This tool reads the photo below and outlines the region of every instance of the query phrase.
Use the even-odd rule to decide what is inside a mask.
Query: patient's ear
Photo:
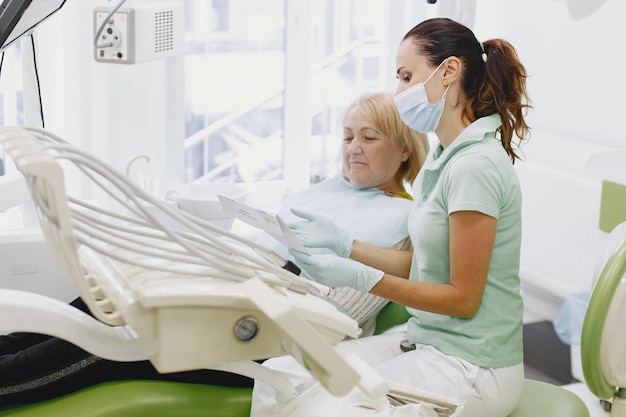
[[[408,147],[408,146],[405,145],[402,152],[402,156],[401,158],[402,162],[404,162],[408,160],[410,156],[410,151]]]

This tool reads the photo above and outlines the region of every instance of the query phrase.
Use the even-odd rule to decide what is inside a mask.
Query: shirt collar
[[[375,193],[382,194],[385,193],[381,190],[375,187],[365,188],[358,188],[351,184],[346,178],[341,175],[339,175],[340,181],[345,187],[355,191],[366,192],[370,192]]]
[[[427,170],[437,170],[454,155],[460,150],[475,143],[483,141],[486,136],[494,137],[496,129],[501,126],[501,119],[498,113],[480,118],[475,121],[462,131],[458,137],[445,149],[440,143],[434,148],[430,155],[428,163],[423,167]]]

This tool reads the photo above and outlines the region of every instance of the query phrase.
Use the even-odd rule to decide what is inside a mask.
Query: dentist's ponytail
[[[526,88],[526,80],[527,76],[525,68],[520,61],[514,47],[507,41],[500,39],[494,39],[483,42],[486,57],[483,76],[476,97],[469,97],[473,113],[476,118],[497,112],[501,115],[502,125],[499,130],[503,146],[514,163],[518,156],[512,146],[514,135],[521,141],[529,135],[529,128],[524,119],[524,114],[530,106]]]

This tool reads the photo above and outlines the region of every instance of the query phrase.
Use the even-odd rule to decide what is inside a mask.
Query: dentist
[[[348,349],[372,365],[384,377],[396,383],[451,399],[463,405],[462,417],[505,417],[514,409],[520,397],[524,380],[522,340],[523,303],[520,294],[519,264],[521,237],[521,191],[513,165],[518,158],[515,148],[515,138],[524,139],[530,132],[523,116],[530,107],[526,89],[526,72],[513,46],[505,40],[494,39],[481,43],[467,27],[448,19],[436,18],[421,22],[406,34],[397,52],[397,77],[399,81],[395,100],[402,119],[408,126],[422,133],[435,132],[440,142],[431,151],[413,186],[414,201],[408,219],[408,229],[414,248],[410,251],[384,249],[353,239],[346,239],[346,231],[326,220],[306,219],[290,226],[307,247],[331,247],[336,255],[314,255],[292,252],[297,262],[317,281],[333,287],[350,287],[380,296],[406,306],[411,315],[406,330],[340,343],[341,349]],[[307,371],[286,356],[266,361],[265,365],[285,372],[286,376],[298,381],[298,407],[289,415],[308,416],[328,415],[347,416],[433,416],[436,411],[424,404],[391,405],[386,397],[370,399],[356,389],[345,397],[337,398],[316,387]],[[252,416],[274,415],[292,404],[281,403],[268,386],[257,383],[254,390]]]

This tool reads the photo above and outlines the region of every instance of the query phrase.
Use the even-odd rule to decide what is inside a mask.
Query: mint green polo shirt
[[[450,280],[449,247],[449,214],[458,211],[478,211],[497,219],[496,238],[483,297],[475,315],[470,318],[459,318],[408,308],[413,317],[409,320],[408,333],[411,342],[433,345],[441,352],[459,357],[481,367],[492,368],[519,364],[523,358],[522,332],[523,302],[520,293],[519,264],[521,239],[521,193],[516,173],[510,159],[494,133],[501,123],[500,115],[494,114],[477,120],[465,129],[446,150],[440,145],[431,151],[413,186],[414,202],[409,215],[408,226],[414,249],[409,280],[447,284]]]

